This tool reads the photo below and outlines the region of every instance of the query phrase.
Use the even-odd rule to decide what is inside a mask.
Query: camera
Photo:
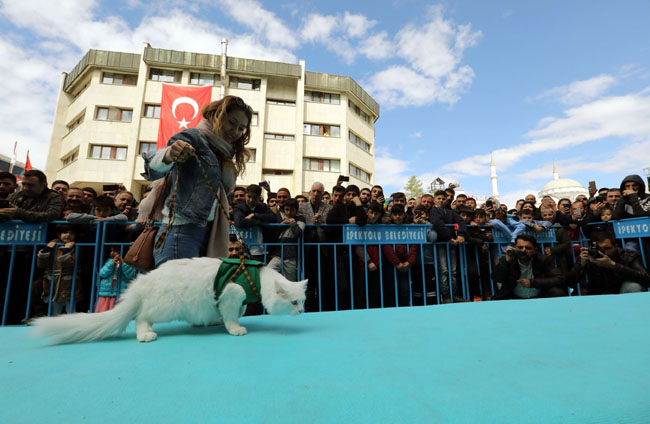
[[[349,176],[346,176],[340,175],[338,179],[338,181],[345,182],[349,182]]]
[[[488,208],[492,208],[493,206],[493,201],[489,199],[485,202],[486,207]]]
[[[522,259],[526,257],[526,252],[523,250],[515,249],[511,249],[506,251],[507,256],[513,257],[518,259]]]
[[[600,196],[596,196],[595,198],[597,202],[604,203],[606,202],[606,196],[602,195],[598,195]]]
[[[119,189],[119,185],[117,184],[106,184],[104,185],[103,186],[103,190],[104,192],[111,191],[116,191]]]
[[[588,255],[591,257],[595,258],[599,258],[601,257],[600,252],[602,251],[598,246],[596,242],[592,242],[589,247],[588,250]]]

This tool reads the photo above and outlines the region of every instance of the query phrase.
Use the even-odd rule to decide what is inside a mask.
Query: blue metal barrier
[[[395,225],[391,224],[372,224],[362,227],[352,224],[341,225],[307,224],[295,243],[268,242],[261,239],[257,228],[238,229],[250,247],[258,247],[261,260],[267,263],[278,253],[271,254],[270,249],[279,247],[279,269],[284,275],[286,263],[285,248],[295,249],[296,276],[300,279],[310,278],[310,295],[315,303],[310,310],[315,311],[400,306],[430,305],[443,302],[441,282],[449,285],[449,301],[483,299],[493,296],[498,288],[491,277],[493,269],[510,240],[497,237],[484,250],[478,245],[467,243],[455,245],[448,242],[428,242],[427,235],[428,224]],[[0,274],[0,290],[4,296],[2,303],[2,325],[18,324],[15,312],[8,323],[12,299],[13,288],[24,286],[27,281],[13,281],[17,278],[28,279],[28,288],[24,299],[20,296],[15,301],[24,302],[23,322],[32,316],[34,283],[38,273],[36,265],[38,252],[48,243],[48,234],[56,223],[86,228],[94,233],[90,240],[76,241],[74,249],[75,262],[72,274],[72,292],[66,310],[73,311],[79,299],[75,299],[75,288],[78,280],[80,260],[87,265],[92,255],[91,275],[81,275],[85,282],[90,279],[90,293],[84,293],[89,303],[88,311],[94,311],[99,293],[99,271],[106,260],[107,248],[118,246],[122,257],[132,242],[111,238],[111,228],[136,225],[132,222],[124,223],[101,222],[92,224],[72,224],[66,221],[32,224],[19,221],[0,222],[0,248],[3,270]],[[650,217],[613,222],[617,237],[623,241],[635,241],[646,266],[644,243],[650,235]],[[416,261],[402,271],[387,260],[386,254],[399,248],[408,253],[415,249]],[[581,233],[578,240],[574,240],[569,248],[573,263],[577,260],[577,248],[588,245],[588,239]],[[52,277],[47,305],[47,315],[53,314],[54,279]],[[267,224],[264,229],[280,231],[289,224]],[[377,268],[372,271],[369,266],[371,251],[376,253]],[[541,243],[542,248],[555,245],[549,234]],[[54,259],[64,244],[58,242],[51,251]],[[92,250],[92,254],[80,259],[80,249]],[[575,294],[569,289],[569,295],[582,295],[579,283]],[[17,262],[17,253],[24,253],[24,258]],[[53,264],[49,274],[55,276],[56,268]],[[425,262],[425,248],[429,259]],[[489,287],[483,284],[489,280]]]

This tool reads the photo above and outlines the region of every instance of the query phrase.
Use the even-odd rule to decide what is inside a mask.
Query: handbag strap
[[[176,164],[176,175],[172,192],[172,197],[169,209],[169,216],[168,214],[169,221],[167,225],[164,230],[158,238],[154,246],[155,249],[160,249],[163,245],[168,234],[175,219],[175,204],[178,186],[179,177],[180,173],[180,169]],[[153,224],[148,221],[152,226]],[[158,205],[158,198],[157,203]]]

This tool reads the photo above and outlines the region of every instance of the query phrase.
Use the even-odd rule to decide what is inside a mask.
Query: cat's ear
[[[277,281],[274,281],[276,292],[279,295],[283,296],[287,294],[287,292],[281,284],[281,283],[276,280]]]
[[[304,279],[306,280],[300,281],[297,283],[301,285],[301,289],[304,291],[306,290],[308,283],[308,279]]]

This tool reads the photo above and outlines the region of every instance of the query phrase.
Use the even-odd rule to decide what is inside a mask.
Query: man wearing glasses
[[[583,247],[580,251],[580,260],[567,275],[567,282],[572,283],[581,282],[581,294],[595,295],[600,294],[619,294],[645,292],[650,285],[650,275],[644,267],[640,255],[632,250],[618,248],[615,244],[614,235],[608,232],[593,232],[591,240],[591,248]],[[588,282],[584,277],[588,277]]]
[[[504,256],[500,258],[492,273],[492,278],[499,290],[495,294],[492,300],[513,299],[524,299],[544,297],[554,297],[566,295],[564,275],[554,266],[552,257],[543,255],[538,250],[537,240],[532,236],[527,234],[519,234],[515,241],[515,245],[507,248]]]

